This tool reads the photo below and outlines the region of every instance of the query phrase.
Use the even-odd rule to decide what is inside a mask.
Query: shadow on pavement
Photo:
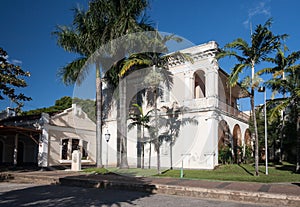
[[[56,185],[44,185],[42,186],[30,187],[18,190],[14,190],[6,192],[0,194],[0,207],[13,206],[42,206],[46,207],[51,206],[114,206],[121,206],[125,203],[134,205],[134,201],[142,198],[151,196],[151,193],[141,192],[137,192],[117,190],[107,189],[85,188],[75,187]]]

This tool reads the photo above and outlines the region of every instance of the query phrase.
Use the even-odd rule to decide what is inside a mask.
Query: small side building
[[[5,118],[0,121],[0,165],[13,166],[24,166],[55,167],[61,166],[65,167],[71,164],[72,151],[76,150],[80,150],[82,154],[82,165],[95,165],[95,125],[81,109],[74,104],[73,104],[71,108],[67,109],[60,113],[50,114],[43,113],[38,115],[14,116],[10,116]]]

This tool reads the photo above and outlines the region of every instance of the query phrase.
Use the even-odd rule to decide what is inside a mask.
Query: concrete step
[[[3,172],[0,176],[1,178],[2,176],[1,181],[4,181],[14,183],[30,183],[41,184],[50,185],[57,184],[59,183],[59,179],[55,177],[43,176],[21,175],[23,174],[3,174]]]

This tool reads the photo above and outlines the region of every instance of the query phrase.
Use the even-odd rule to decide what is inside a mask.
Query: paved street
[[[153,194],[128,191],[112,190],[106,190],[90,188],[71,187],[55,185],[18,184],[14,183],[0,183],[0,207],[11,206],[41,206],[45,207],[50,206],[78,206],[82,207],[87,206],[143,206],[151,207],[162,206],[177,206],[181,207],[186,206],[194,206],[215,207],[219,206],[226,207],[247,207],[262,206],[260,205],[253,205],[219,201],[206,200],[188,197]]]

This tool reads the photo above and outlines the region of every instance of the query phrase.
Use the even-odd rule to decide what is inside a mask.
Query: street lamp
[[[107,129],[107,133],[105,135],[105,139],[107,143],[106,157],[106,167],[108,167],[108,143],[110,139],[110,134]]]
[[[265,159],[266,175],[268,175],[268,155],[267,140],[267,116],[266,101],[266,91],[265,87],[259,87],[258,92],[264,92],[264,117],[265,121],[264,119],[265,123]]]

